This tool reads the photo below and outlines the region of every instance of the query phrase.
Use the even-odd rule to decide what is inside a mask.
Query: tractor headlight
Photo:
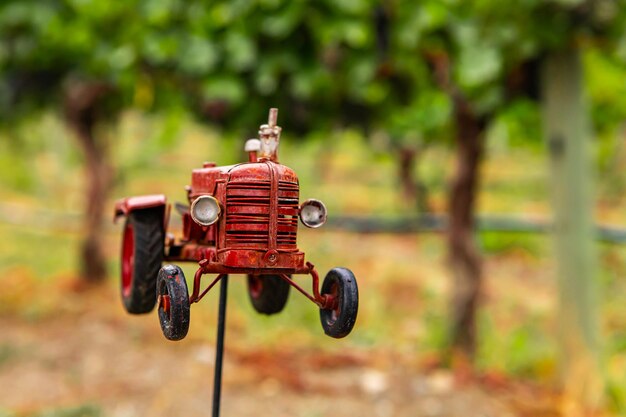
[[[190,213],[193,220],[197,223],[203,226],[208,226],[213,224],[218,220],[221,213],[220,205],[217,199],[209,195],[203,195],[194,200],[191,206]]]
[[[317,228],[322,226],[326,221],[327,215],[327,211],[325,205],[321,201],[314,199],[307,200],[301,205],[299,215],[300,219],[304,225],[310,228]]]

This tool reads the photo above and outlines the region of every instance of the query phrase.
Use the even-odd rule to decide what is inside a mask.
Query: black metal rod
[[[222,368],[223,360],[224,340],[226,313],[226,306],[228,286],[228,275],[225,275],[221,280],[220,289],[220,293],[218,311],[218,320],[216,348],[214,375],[213,406],[212,411],[212,417],[219,417],[220,413],[221,388],[222,380]]]

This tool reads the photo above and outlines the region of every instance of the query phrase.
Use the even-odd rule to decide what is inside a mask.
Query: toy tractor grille
[[[269,239],[271,203],[270,199],[271,185],[269,181],[256,181],[254,182],[230,182],[227,187],[226,196],[226,246],[234,248],[268,248]],[[298,184],[280,181],[278,187],[278,195],[276,225],[277,234],[276,245],[278,249],[291,250],[296,250],[298,203]]]
[[[298,220],[299,192],[299,187],[297,183],[279,181],[278,218],[277,217],[278,229],[277,244],[279,248],[290,249],[296,249],[297,230]]]

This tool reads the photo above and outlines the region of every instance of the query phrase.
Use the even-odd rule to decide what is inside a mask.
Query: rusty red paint
[[[199,268],[194,277],[194,287],[193,292],[189,300],[190,304],[195,303],[199,301],[223,278],[228,274],[219,274],[200,295],[199,293],[200,289],[200,282],[202,274],[202,268]]]
[[[187,261],[207,260],[195,275],[193,292],[190,300],[197,301],[199,294],[200,277],[204,274],[244,273],[257,275],[277,270],[284,274],[310,273],[311,269],[305,266],[304,253],[297,248],[297,235],[299,204],[299,185],[296,173],[291,169],[270,159],[259,161],[251,157],[251,162],[225,167],[205,167],[193,170],[191,186],[189,190],[189,205],[200,196],[210,194],[217,198],[221,205],[224,214],[216,224],[206,227],[198,226],[188,214],[183,215],[184,240],[168,252],[178,254],[171,257],[166,253],[166,260]],[[319,280],[316,276],[313,300],[322,303],[318,287]]]
[[[159,295],[159,309],[162,309],[165,313],[169,314],[170,310],[170,302],[171,304],[170,296],[166,294],[162,294],[164,295]]]
[[[335,301],[335,302],[328,302],[328,307],[332,312],[332,321],[336,321],[339,316],[341,312],[341,307],[336,301],[339,293],[338,287],[336,283],[331,286],[331,292],[325,296],[329,297],[326,299],[329,300]]]
[[[337,289],[326,295],[320,295],[320,285],[318,273],[310,262],[305,262],[305,254],[297,247],[298,220],[300,212],[298,175],[290,168],[278,162],[277,149],[281,128],[275,124],[277,113],[273,108],[267,125],[262,125],[259,131],[260,147],[258,151],[250,151],[248,162],[227,166],[217,166],[213,163],[204,163],[202,167],[192,171],[190,186],[185,187],[187,194],[187,205],[177,204],[177,211],[182,215],[182,235],[178,237],[166,234],[164,253],[164,260],[168,262],[196,262],[200,265],[195,273],[189,303],[196,303],[227,274],[247,274],[253,276],[268,274],[278,275],[322,309],[338,310]],[[203,226],[195,222],[190,214],[192,204],[197,198],[208,195],[213,197],[219,202],[221,214],[214,224]],[[131,211],[161,206],[166,207],[166,199],[162,194],[127,198],[116,202],[115,216],[128,215]],[[132,229],[125,235],[123,248],[122,283],[124,290],[132,285],[132,275],[129,271],[132,236]],[[290,277],[298,274],[311,275],[312,292],[308,293]],[[202,275],[217,274],[208,287],[201,292]],[[162,295],[158,303],[169,310],[170,298]],[[257,288],[253,284],[248,288],[252,292],[261,293],[262,280],[258,279]],[[164,224],[167,231],[170,210],[168,205],[164,212]]]
[[[157,195],[150,195],[129,197],[119,200],[115,203],[114,220],[121,216],[128,216],[129,213],[135,210],[151,208],[162,207],[166,207],[166,199],[165,195],[159,194]]]
[[[129,297],[131,293],[132,288],[134,257],[135,250],[134,249],[134,231],[131,223],[127,222],[123,235],[122,256],[122,261],[121,265],[122,271],[122,293],[124,297]]]
[[[260,277],[262,276],[255,275],[251,275],[249,281],[249,289],[250,293],[253,298],[260,298],[258,297],[262,294],[263,288],[263,278]]]

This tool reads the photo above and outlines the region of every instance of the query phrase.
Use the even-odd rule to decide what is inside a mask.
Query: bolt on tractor
[[[179,237],[167,232],[171,208],[164,195],[149,195],[124,198],[115,203],[115,218],[125,217],[121,255],[121,297],[125,309],[132,314],[147,314],[157,305],[160,324],[165,337],[170,340],[180,340],[186,336],[189,326],[191,305],[199,301],[227,274],[243,274],[247,276],[248,293],[254,309],[260,313],[270,315],[280,312],[285,305],[292,286],[319,307],[322,326],[326,334],[335,338],[346,337],[354,327],[358,308],[358,289],[355,277],[349,269],[337,267],[328,272],[320,288],[319,277],[313,264],[305,261],[305,256],[297,246],[298,217],[307,228],[318,228],[325,223],[327,216],[325,205],[320,200],[310,199],[300,203],[298,177],[294,171],[277,161],[277,151],[281,130],[277,123],[277,109],[270,109],[268,124],[261,125],[258,139],[250,139],[244,145],[250,159],[244,163],[219,167],[212,163],[204,163],[203,167],[192,171],[191,185],[186,187],[188,204],[176,203],[174,208],[182,217],[182,232]],[[174,262],[196,262],[199,266],[193,277],[193,287],[190,295],[183,271]],[[308,292],[292,278],[298,274],[311,275],[312,293]],[[201,284],[203,276],[210,274],[216,276],[202,291]]]

